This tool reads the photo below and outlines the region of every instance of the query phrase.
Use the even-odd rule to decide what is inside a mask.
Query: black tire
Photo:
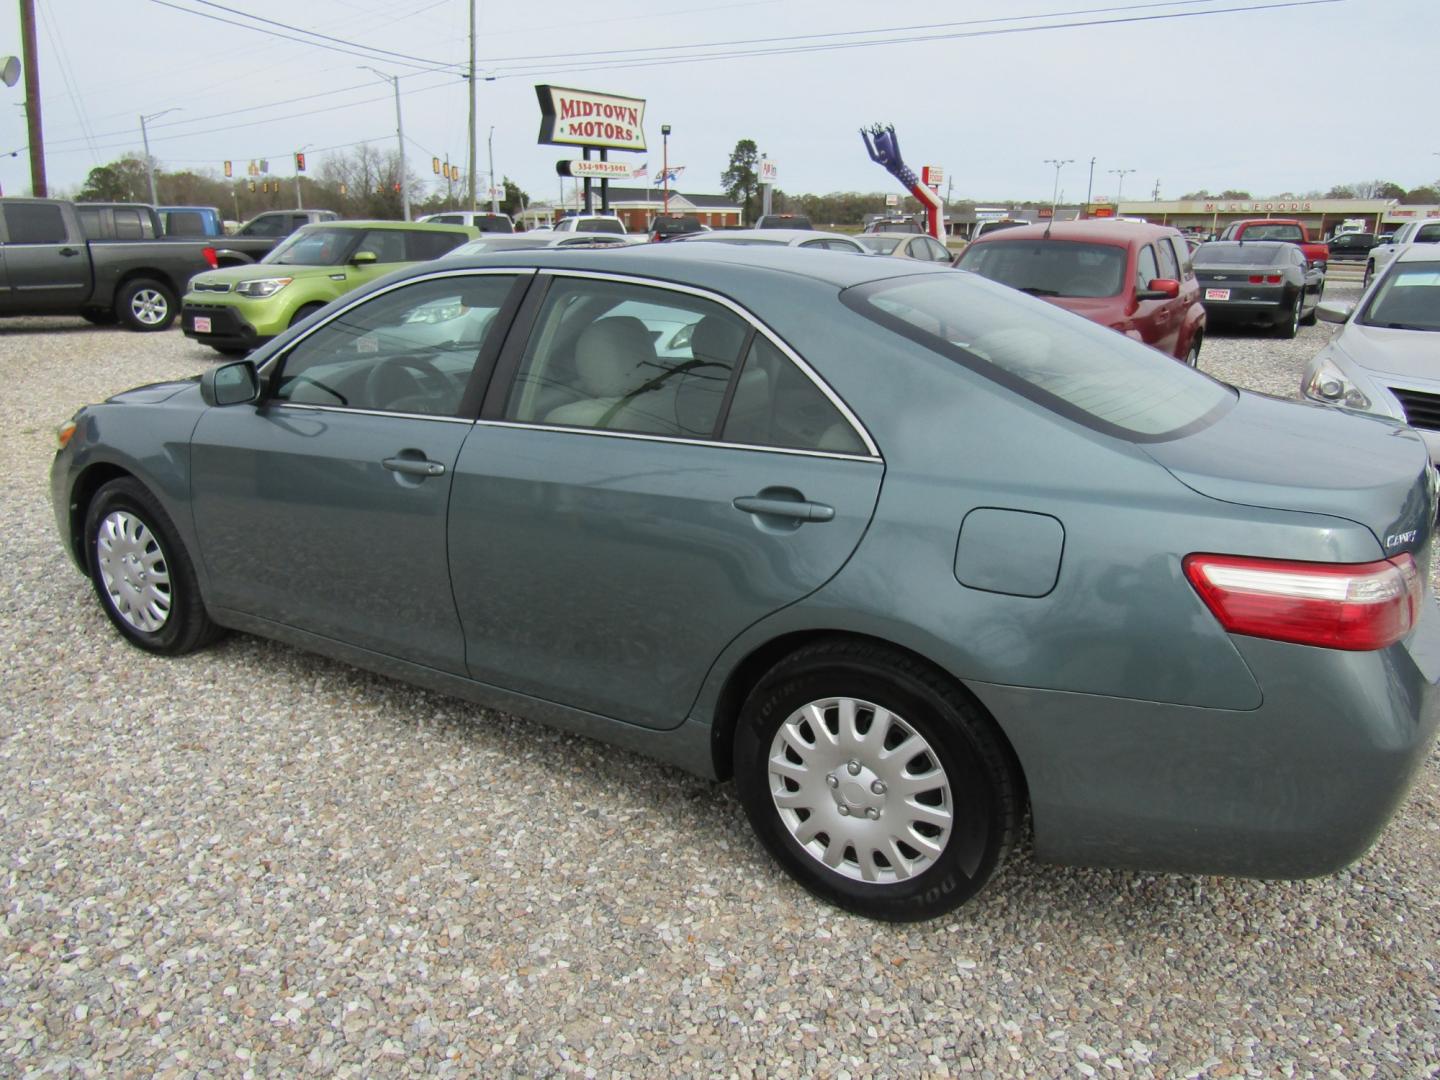
[[[932,918],[954,910],[976,895],[1002,864],[1017,838],[1023,814],[1023,786],[1013,756],[993,723],[963,691],[928,666],[897,650],[862,642],[834,641],[806,647],[777,664],[754,688],[742,709],[733,750],[736,789],[757,836],[781,866],[814,895],[859,915],[898,922]],[[798,782],[772,773],[771,752],[781,726],[809,704],[832,698],[851,698],[863,704],[856,715],[873,731],[876,716],[863,703],[884,708],[929,746],[899,766],[904,771],[917,760],[941,767],[948,786],[950,829],[933,858],[903,842],[897,852],[913,851],[925,861],[911,877],[900,879],[889,860],[869,854],[870,870],[890,879],[870,882],[848,875],[864,873],[858,846],[821,830],[813,844],[845,844],[834,870],[793,835],[771,790],[776,783],[787,793],[799,790]],[[815,743],[809,791],[829,786],[816,803],[817,823],[833,822],[836,829],[868,831],[855,798],[878,804],[873,821],[904,812],[905,799],[882,786],[873,799],[863,788],[874,751],[905,734],[890,720],[871,749],[845,751],[867,760],[860,772],[845,765],[841,751]],[[788,809],[802,831],[813,811]],[[846,774],[858,776],[858,783],[840,782]],[[892,817],[890,829],[901,828],[901,822]],[[842,798],[858,809],[841,808]],[[916,794],[916,802],[932,796]]]
[[[1323,295],[1323,282],[1315,297],[1314,305],[1309,312],[1301,317],[1300,322],[1300,326],[1313,326],[1317,324],[1318,320],[1318,307]]]
[[[313,303],[304,305],[299,309],[296,312],[289,322],[288,326],[293,327],[317,311],[321,310],[325,305],[322,303]]]
[[[116,321],[115,312],[95,309],[80,312],[82,318],[93,325],[100,326],[114,325]]]
[[[173,323],[178,313],[177,299],[167,284],[156,279],[136,278],[124,283],[116,295],[115,314],[121,324],[129,329],[141,332],[154,332],[168,329]]]
[[[1373,261],[1367,261],[1362,282],[1362,289],[1367,289],[1370,285],[1375,272],[1375,265]]]
[[[1184,361],[1186,365],[1198,370],[1198,361],[1203,339],[1197,335],[1192,340],[1191,344]]]
[[[1303,307],[1304,292],[1303,288],[1297,295],[1292,306],[1281,320],[1275,324],[1275,330],[1278,336],[1285,339],[1293,339],[1298,334],[1298,330],[1301,323],[1301,314]]]
[[[168,514],[144,485],[129,477],[112,480],[101,487],[87,508],[84,530],[86,560],[92,583],[103,610],[126,640],[144,650],[166,655],[182,655],[212,642],[222,632],[209,618],[202,601],[193,565]],[[146,562],[133,568],[137,577],[142,571],[161,572],[168,580],[168,589],[160,590],[169,606],[155,627],[136,625],[123,611],[105,581],[107,571],[114,581],[123,545],[110,526],[117,520],[112,515],[121,516],[143,549]],[[116,592],[123,597],[133,595],[134,583],[126,576],[116,582]],[[102,565],[102,528],[109,537],[108,569]]]

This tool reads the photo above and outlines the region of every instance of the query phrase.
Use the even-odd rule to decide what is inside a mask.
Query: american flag
[[[648,175],[648,162],[645,162],[632,172],[631,179],[644,177]]]

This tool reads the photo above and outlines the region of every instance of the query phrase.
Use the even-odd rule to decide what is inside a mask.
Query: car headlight
[[[1303,387],[1304,395],[1313,400],[1355,409],[1368,410],[1372,407],[1370,400],[1332,359],[1326,357],[1319,362]]]
[[[256,298],[264,298],[272,295],[292,282],[294,278],[286,277],[251,280],[239,283],[235,287],[234,292],[238,295]]]

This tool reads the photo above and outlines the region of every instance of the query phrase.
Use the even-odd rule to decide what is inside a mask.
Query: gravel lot
[[[891,928],[832,911],[789,883],[753,841],[733,793],[631,755],[241,635],[179,662],[154,659],[121,643],[58,546],[46,485],[55,425],[79,405],[140,382],[200,372],[213,355],[172,332],[152,338],[59,319],[0,324],[0,439],[9,554],[0,614],[6,709],[0,717],[0,850],[5,881],[0,936],[0,1075],[328,1075],[945,1076],[1428,1076],[1440,1074],[1440,758],[1434,756],[1393,825],[1363,862],[1337,877],[1294,884],[1047,868],[1021,853],[969,910],[931,924]],[[1287,395],[1330,330],[1320,325],[1291,342],[1234,333],[1211,336],[1201,367],[1229,381]]]

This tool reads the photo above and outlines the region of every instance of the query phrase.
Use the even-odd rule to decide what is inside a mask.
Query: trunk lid
[[[1225,502],[1344,518],[1368,527],[1387,556],[1420,549],[1429,538],[1436,513],[1436,493],[1428,455],[1420,436],[1396,421],[1347,413],[1324,406],[1283,400],[1241,390],[1237,405],[1208,427],[1175,440],[1144,444],[1146,452],[1181,482],[1201,494]]]

